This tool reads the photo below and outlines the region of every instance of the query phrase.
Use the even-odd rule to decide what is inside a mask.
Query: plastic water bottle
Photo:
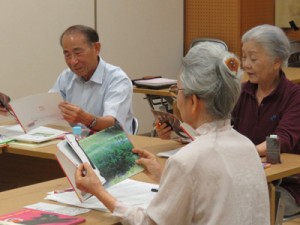
[[[280,156],[280,143],[278,139],[278,136],[274,134],[271,134],[270,136],[266,138],[266,144],[267,148],[266,157],[267,162],[273,164],[281,163]]]
[[[72,132],[76,139],[78,141],[82,139],[83,139],[82,131],[82,127],[80,126],[76,126],[72,127]]]

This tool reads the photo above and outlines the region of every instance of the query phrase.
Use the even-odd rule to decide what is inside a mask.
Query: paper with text
[[[62,136],[68,132],[61,130],[55,129],[47,127],[41,126],[29,131],[28,133],[25,133],[19,124],[15,125],[1,126],[0,129],[0,135],[3,139],[3,143],[5,139],[9,141],[14,140],[25,142],[40,143],[58,138]]]
[[[74,207],[59,205],[46,203],[42,202],[39,202],[34,204],[25,206],[25,208],[40,210],[50,212],[58,213],[70,216],[74,216],[89,212],[91,210],[89,209]]]
[[[25,132],[29,131],[40,126],[51,124],[62,123],[66,123],[62,116],[61,112],[58,106],[63,100],[59,93],[42,93],[40,94],[32,95],[24,97],[14,100],[10,102],[10,106],[18,121],[21,125]]]
[[[115,185],[108,188],[107,191],[117,199],[127,205],[141,207],[146,209],[153,198],[157,192],[153,192],[150,190],[154,188],[158,189],[158,185],[134,180],[130,179],[127,179]],[[80,207],[94,209],[102,211],[108,211],[106,207],[94,196],[88,199],[84,202],[80,202],[76,195],[74,191],[72,192],[67,192],[55,194],[50,192],[45,199],[50,200],[56,201],[62,203]]]

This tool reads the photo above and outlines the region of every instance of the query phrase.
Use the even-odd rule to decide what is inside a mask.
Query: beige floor
[[[298,219],[297,219],[283,223],[285,225],[300,225],[300,218]]]

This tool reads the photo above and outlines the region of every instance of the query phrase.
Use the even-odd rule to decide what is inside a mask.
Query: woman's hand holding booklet
[[[175,139],[179,141],[184,143],[188,143],[195,139],[195,136],[197,136],[197,132],[191,127],[187,124],[182,122],[174,115],[170,113],[161,111],[152,110],[153,116],[154,114],[155,121],[158,121],[158,124],[163,125],[161,124],[165,124],[170,127],[171,131],[173,131],[171,137],[171,139]]]

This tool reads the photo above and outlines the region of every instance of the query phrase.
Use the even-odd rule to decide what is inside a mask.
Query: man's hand
[[[8,104],[10,101],[10,97],[2,93],[0,93],[0,115],[5,116],[7,116],[9,112],[7,111],[9,110],[7,110],[9,106]]]
[[[62,113],[63,118],[68,122],[72,124],[81,123],[85,124],[82,122],[85,117],[86,113],[85,111],[80,108],[80,107],[67,102],[61,102],[59,105],[59,107]]]
[[[1,106],[0,107],[0,115],[4,116],[8,116],[9,114],[6,108]]]

